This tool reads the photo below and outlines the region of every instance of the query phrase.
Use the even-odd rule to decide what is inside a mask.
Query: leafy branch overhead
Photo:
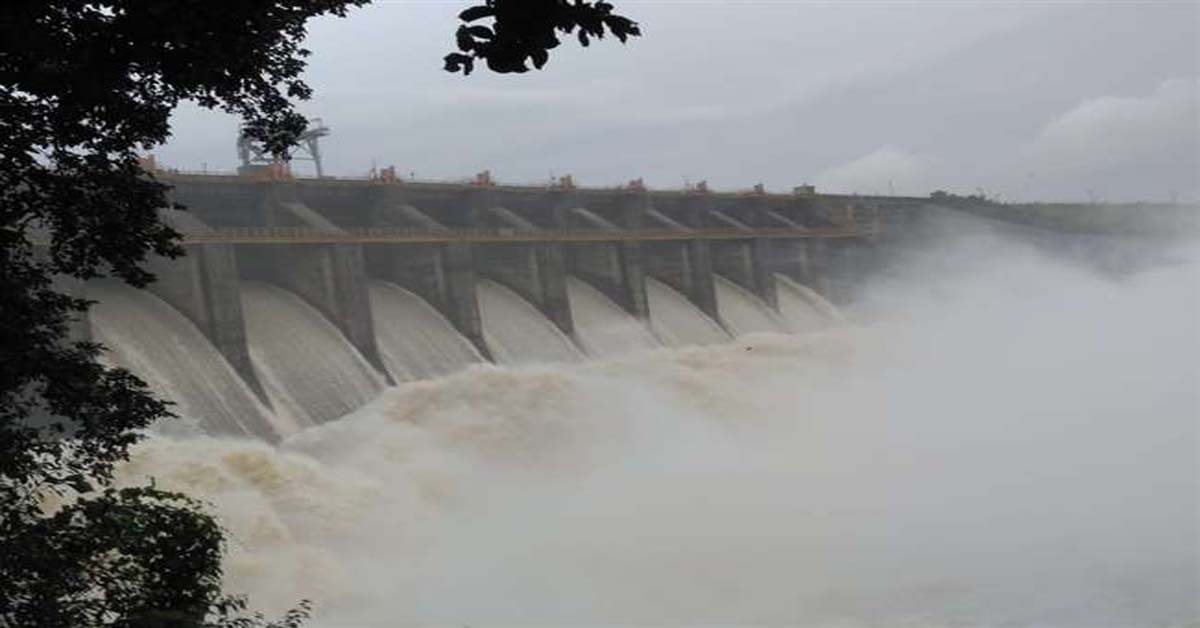
[[[485,61],[490,70],[500,73],[523,73],[529,71],[529,64],[540,70],[549,60],[549,51],[560,45],[559,34],[574,34],[582,46],[589,46],[591,39],[601,39],[609,33],[623,43],[641,34],[638,23],[613,12],[614,6],[604,1],[572,0],[487,0],[484,4],[473,6],[460,13],[459,18],[465,23],[458,28],[456,35],[458,50],[445,56],[445,70],[470,74],[477,59]],[[477,23],[491,19],[491,25]]]

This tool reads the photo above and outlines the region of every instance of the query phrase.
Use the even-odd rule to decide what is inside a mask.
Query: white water
[[[297,429],[338,418],[362,406],[377,396],[384,381],[332,323],[298,296],[275,286],[262,282],[242,281],[241,294],[247,332],[247,340],[252,361],[277,416],[290,421]]]
[[[714,276],[714,284],[720,316],[734,335],[741,336],[753,333],[780,333],[786,331],[786,326],[780,317],[761,298],[721,276]]]
[[[647,276],[645,281],[651,327],[655,335],[666,347],[679,347],[714,344],[730,341],[730,337],[721,327],[702,312],[684,296],[666,284]]]
[[[588,355],[594,357],[609,357],[654,348],[660,346],[654,336],[644,324],[621,308],[606,296],[582,280],[575,277],[568,277],[567,282],[568,295],[575,327],[575,334]]]
[[[809,333],[826,329],[841,319],[841,315],[835,307],[810,288],[780,274],[774,276],[781,318],[787,330],[792,333]]]
[[[98,281],[88,284],[88,297],[99,302],[90,309],[89,316],[94,337],[108,348],[105,359],[136,374],[156,393],[175,402],[174,412],[182,416],[204,419],[189,429],[220,434],[251,435],[274,440],[279,433],[287,433],[286,426],[272,425],[273,418],[223,357],[192,322],[153,294],[116,282]]]
[[[498,363],[511,365],[578,362],[584,357],[568,337],[561,332],[547,317],[513,291],[491,280],[479,279],[476,290],[485,339],[494,360]]]
[[[1156,270],[1117,283],[1081,269],[1052,264],[1020,247],[1007,247],[934,279],[921,272],[872,289],[873,323],[806,336],[764,335],[739,343],[642,354],[602,363],[517,369],[486,366],[440,380],[396,388],[350,417],[304,431],[279,449],[246,441],[155,439],[139,448],[125,476],[149,475],[213,503],[232,533],[227,585],[272,610],[312,597],[318,605],[317,627],[424,625],[670,625],[939,626],[1186,626],[1200,619],[1199,467],[1200,295],[1197,265]]]
[[[378,346],[388,371],[396,382],[427,379],[452,373],[484,361],[477,350],[434,308],[416,295],[392,283],[372,280],[369,285],[371,306]]]

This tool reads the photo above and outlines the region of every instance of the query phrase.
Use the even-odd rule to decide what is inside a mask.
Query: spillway
[[[186,419],[198,421],[201,428],[211,434],[252,435],[273,440],[288,430],[286,425],[275,425],[275,418],[257,399],[220,353],[186,317],[151,293],[116,282],[100,281],[88,285],[88,296],[98,301],[89,312],[94,337],[109,348],[105,358],[132,372],[145,381],[154,393],[177,403],[173,411]]]
[[[386,367],[396,381],[409,381],[433,378],[461,370],[472,364],[484,361],[482,356],[438,311],[418,296],[392,283],[372,280],[369,285],[370,297],[377,342]]]
[[[244,280],[241,285],[241,296],[246,321],[248,346],[252,361],[277,415],[285,415],[296,428],[333,420],[360,407],[375,397],[383,388],[384,382],[365,359],[326,318],[296,295],[267,283]]]
[[[714,283],[720,315],[732,333],[739,336],[751,333],[782,332],[786,331],[786,327],[778,315],[759,297],[721,276],[714,276]]]
[[[504,364],[526,364],[576,362],[581,361],[583,356],[568,337],[537,309],[513,291],[491,280],[481,279],[477,283],[476,288],[485,339],[495,361]]]
[[[841,318],[840,314],[835,307],[811,289],[783,275],[775,274],[777,296],[781,314],[788,331],[795,333],[802,333],[818,331],[826,328]]]
[[[658,347],[659,343],[644,324],[621,308],[606,296],[581,279],[568,276],[567,283],[568,295],[575,326],[576,336],[588,355],[596,357],[608,357]]]
[[[730,337],[721,327],[702,312],[685,297],[673,288],[657,280],[647,277],[645,281],[652,330],[657,338],[665,345],[671,347],[715,344],[729,341]]]

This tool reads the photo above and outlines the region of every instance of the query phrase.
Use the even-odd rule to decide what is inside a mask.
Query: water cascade
[[[581,279],[569,276],[567,287],[577,338],[587,353],[594,357],[605,357],[654,348],[660,345],[643,323],[622,309],[606,296]]]
[[[827,328],[842,317],[837,308],[811,289],[781,274],[775,274],[775,279],[777,296],[782,319],[788,331],[794,333],[801,333],[817,331]]]
[[[155,482],[210,503],[231,538],[223,582],[230,593],[247,593],[253,607],[275,614],[307,597],[316,603],[310,626],[480,625],[739,625],[877,627],[1020,626],[1189,626],[1195,623],[1200,576],[1196,551],[1200,398],[1196,394],[1200,315],[1195,263],[1114,279],[1015,250],[951,277],[918,271],[871,296],[884,316],[817,334],[768,334],[755,339],[545,368],[486,368],[385,391],[357,413],[303,430],[276,446],[249,439],[150,437],[117,472],[120,483]],[[277,325],[289,346],[320,334],[335,339],[280,364],[295,368],[337,360],[340,337],[314,322],[295,296],[250,284],[246,298],[253,342],[263,344],[262,321]],[[504,340],[549,344],[548,322],[510,292],[486,282],[480,292],[490,322],[524,319],[540,336],[507,335]],[[674,292],[650,281],[651,304],[663,330],[721,331]],[[152,352],[151,373],[166,368]]]
[[[786,327],[778,315],[759,297],[721,276],[714,276],[718,307],[721,317],[731,332],[738,336],[754,333],[784,332]]]
[[[378,345],[388,371],[397,382],[434,378],[461,370],[472,364],[482,362],[482,356],[438,311],[418,296],[391,283],[380,281],[371,281],[369,286],[372,311]]]
[[[88,285],[88,297],[99,301],[89,312],[94,338],[107,346],[106,359],[129,370],[146,382],[154,392],[177,403],[173,411],[182,416],[203,419],[197,427],[207,433],[227,435],[252,435],[272,440],[290,431],[289,426],[273,424],[277,420],[258,400],[224,358],[200,331],[183,315],[151,293],[117,282],[99,281]]]
[[[332,323],[298,296],[267,283],[244,281],[240,287],[247,330],[247,338],[252,361],[277,414],[285,415],[298,427],[334,420],[366,404],[383,389],[384,381]]]
[[[568,337],[561,332],[553,323],[532,305],[511,290],[491,280],[482,279],[477,282],[477,294],[485,339],[495,361],[504,364],[526,364],[578,362],[584,357]]]
[[[719,325],[704,314],[684,296],[669,286],[657,280],[646,277],[646,289],[652,330],[656,336],[664,345],[672,347],[715,344],[729,341],[730,337]]]

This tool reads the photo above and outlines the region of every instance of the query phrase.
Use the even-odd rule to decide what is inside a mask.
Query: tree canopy
[[[470,75],[476,59],[483,59],[490,70],[501,73],[523,73],[529,70],[527,63],[540,70],[549,61],[549,52],[560,44],[558,33],[575,34],[580,44],[587,47],[592,39],[601,39],[609,32],[624,44],[630,36],[640,36],[639,26],[628,18],[613,13],[614,5],[601,1],[594,2],[555,0],[489,0],[483,4],[473,6],[461,12],[458,17],[465,23],[457,29],[456,38],[459,52],[452,52],[445,57],[445,69]],[[491,19],[491,26],[480,23]]]
[[[167,140],[171,113],[184,100],[241,116],[250,136],[281,155],[307,123],[293,106],[312,94],[301,78],[309,52],[301,46],[309,19],[325,15],[340,16],[369,0],[248,0],[240,3],[193,0],[8,0],[0,4],[0,557],[0,626],[142,626],[210,622],[249,626],[253,619],[237,618],[242,603],[221,593],[221,531],[210,516],[187,497],[147,487],[112,489],[113,470],[152,422],[170,416],[168,402],[154,398],[134,375],[96,362],[101,347],[69,332],[90,304],[63,288],[73,282],[108,275],[141,287],[154,278],[140,266],[149,255],[182,255],[178,234],[159,220],[158,210],[167,206],[166,187],[140,168],[137,154]],[[477,59],[499,73],[543,67],[560,34],[575,32],[583,45],[609,32],[622,41],[638,34],[637,26],[606,3],[577,0],[490,0],[463,11],[456,39],[460,51],[445,57],[446,70],[469,73]],[[290,626],[302,618],[302,609],[281,621]]]

